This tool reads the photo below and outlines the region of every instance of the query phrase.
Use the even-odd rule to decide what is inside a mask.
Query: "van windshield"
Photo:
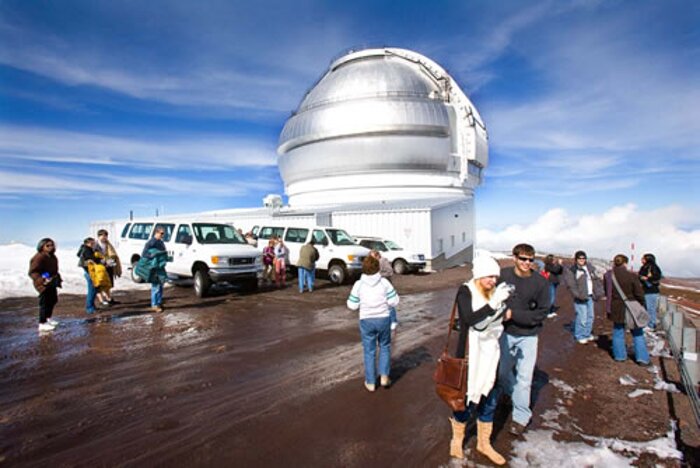
[[[231,226],[222,224],[195,223],[192,225],[197,241],[201,244],[247,244],[244,238]]]
[[[384,242],[389,249],[393,251],[403,250],[404,249],[394,242],[390,240],[385,240]]]
[[[356,245],[351,236],[341,229],[326,229],[327,233],[331,239],[332,243],[339,246],[350,245]]]

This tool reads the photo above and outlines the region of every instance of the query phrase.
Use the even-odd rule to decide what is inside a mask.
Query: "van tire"
[[[328,270],[328,276],[331,282],[338,285],[342,285],[345,281],[347,277],[347,273],[344,265],[336,263],[330,266]]]
[[[406,261],[402,259],[398,259],[394,261],[393,265],[393,269],[396,274],[401,275],[408,273],[408,265]]]
[[[134,261],[131,266],[130,275],[132,281],[139,284],[144,283],[144,279],[137,275],[135,271],[136,266],[138,262],[139,261]]]
[[[241,287],[243,291],[248,292],[254,292],[258,290],[258,280],[259,279],[255,278],[253,279],[249,279],[242,282],[241,283]]]
[[[202,268],[200,268],[195,271],[194,278],[194,286],[195,294],[198,298],[202,298],[206,297],[208,293],[211,286],[211,281],[208,274],[206,270]]]

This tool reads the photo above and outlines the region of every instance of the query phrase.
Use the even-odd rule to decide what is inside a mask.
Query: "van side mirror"
[[[190,235],[187,235],[183,236],[182,242],[188,245],[191,245],[193,241],[193,237]]]
[[[324,238],[321,243],[324,246],[328,246],[329,244],[329,242],[327,238]]]

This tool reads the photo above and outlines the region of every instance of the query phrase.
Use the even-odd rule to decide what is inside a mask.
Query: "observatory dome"
[[[292,206],[301,206],[362,201],[449,197],[470,195],[481,180],[481,172],[488,162],[487,133],[478,112],[456,83],[440,66],[420,54],[402,49],[385,48],[352,52],[334,61],[327,71],[303,99],[298,109],[287,121],[281,134],[278,148],[280,172]]]

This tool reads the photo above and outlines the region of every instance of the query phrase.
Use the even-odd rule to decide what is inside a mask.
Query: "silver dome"
[[[314,180],[334,176],[334,184],[346,185],[350,189],[355,183],[347,176],[365,174],[428,173],[441,176],[439,184],[462,187],[469,174],[466,162],[460,164],[460,146],[474,147],[480,144],[471,134],[479,126],[485,151],[486,134],[477,112],[450,77],[432,61],[416,53],[399,49],[369,49],[348,54],[332,63],[328,71],[305,96],[297,111],[286,123],[281,133],[278,150],[280,171],[292,203],[295,183],[307,193]],[[481,167],[486,165],[485,153],[479,162],[472,153],[472,159]],[[470,135],[459,129],[463,125],[470,128]],[[451,173],[454,180],[447,182],[444,176]]]

